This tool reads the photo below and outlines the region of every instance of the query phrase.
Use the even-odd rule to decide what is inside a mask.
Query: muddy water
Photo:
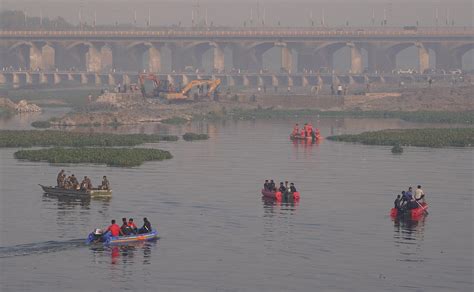
[[[403,155],[391,155],[390,147],[366,146],[323,141],[319,145],[293,144],[286,137],[294,121],[267,122],[242,122],[200,123],[181,127],[151,126],[119,128],[119,132],[152,132],[179,134],[190,130],[210,133],[209,141],[165,143],[147,146],[170,150],[175,157],[168,161],[147,163],[132,169],[113,168],[97,165],[56,165],[18,161],[13,158],[14,149],[0,149],[1,172],[0,243],[1,291],[65,291],[69,290],[106,291],[117,289],[181,291],[473,291],[473,153],[472,149],[447,149],[405,148]],[[139,222],[146,215],[161,234],[158,242],[111,248],[85,246],[82,239],[95,227],[105,227],[111,218],[134,217]],[[43,196],[38,183],[53,183],[60,167],[79,176],[89,175],[96,185],[103,174],[109,176],[114,192],[110,200],[72,200]],[[409,186],[422,183],[430,204],[429,215],[420,221],[393,221],[388,214],[396,193]],[[422,126],[393,120],[345,119],[325,119],[317,121],[323,136],[339,133],[354,133],[366,130]],[[302,196],[300,203],[263,201],[259,189],[266,178],[294,181]]]

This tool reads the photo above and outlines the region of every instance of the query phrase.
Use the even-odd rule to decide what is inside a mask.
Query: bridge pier
[[[158,73],[161,71],[161,54],[160,49],[153,45],[150,45],[148,49],[148,58],[149,56],[148,65],[148,70],[149,72]]]
[[[286,45],[281,47],[281,68],[286,72],[291,73],[292,67],[292,60],[293,62],[292,56],[292,52],[290,48],[289,49]]]
[[[213,53],[212,51],[213,59],[213,71],[219,73],[224,72],[225,68],[224,48],[220,45],[219,44],[215,44],[214,46],[213,44]]]
[[[350,46],[351,54],[351,66],[350,73],[353,74],[357,74],[361,73],[363,69],[362,66],[362,59],[361,48],[356,45],[357,44],[352,43],[348,43],[349,48]]]
[[[102,69],[102,55],[101,48],[93,44],[91,44],[86,55],[86,68],[88,72],[100,72]]]
[[[419,64],[419,73],[423,73],[424,71],[430,67],[429,50],[423,44],[419,43],[417,43],[416,46],[418,48]]]

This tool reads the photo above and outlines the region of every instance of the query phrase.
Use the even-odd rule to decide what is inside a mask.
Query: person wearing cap
[[[102,240],[103,232],[102,230],[97,228],[98,229],[95,229],[93,233],[93,237],[92,242],[100,242]]]

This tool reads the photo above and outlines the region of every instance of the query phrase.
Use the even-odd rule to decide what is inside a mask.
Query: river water
[[[171,151],[175,158],[167,161],[146,163],[136,168],[110,168],[99,165],[55,165],[14,160],[13,153],[18,149],[0,149],[1,170],[0,287],[2,291],[107,291],[116,289],[162,291],[473,291],[473,149],[434,149],[406,147],[403,155],[392,155],[389,147],[346,144],[323,140],[319,145],[293,144],[287,137],[294,120],[282,121],[232,121],[169,127],[151,124],[141,127],[119,128],[119,132],[151,132],[180,134],[190,130],[210,134],[209,141],[190,142],[180,141],[146,145]],[[138,224],[146,215],[162,236],[157,242],[111,248],[88,247],[83,243],[88,233],[97,227],[105,227],[112,218],[133,217]],[[80,177],[88,174],[96,185],[103,174],[108,176],[114,192],[110,200],[88,200],[80,201],[44,196],[38,184],[54,184],[57,172],[62,168]],[[419,221],[394,221],[388,216],[395,195],[405,188],[422,184],[430,205],[428,216]],[[323,136],[380,129],[425,126],[393,120],[357,119],[322,119],[312,121],[320,127]],[[262,200],[260,190],[264,179],[294,181],[302,196],[300,202],[280,203]],[[3,128],[11,128],[14,121],[1,123]]]

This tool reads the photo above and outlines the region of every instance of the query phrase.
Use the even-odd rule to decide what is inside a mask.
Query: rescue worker
[[[84,190],[88,190],[92,189],[92,187],[91,180],[86,176],[84,176],[84,178],[82,182],[81,183],[81,189]]]
[[[110,189],[110,185],[108,180],[106,176],[103,176],[103,178],[101,186],[100,185],[99,189],[104,190],[108,190]]]
[[[57,177],[57,186],[61,188],[63,187],[63,175],[65,171],[64,170],[63,168],[58,174]]]
[[[275,185],[274,180],[270,180],[269,186],[269,190],[271,191],[275,191],[276,189]]]
[[[297,122],[294,127],[292,133],[293,136],[297,136],[299,133],[299,126]]]
[[[122,218],[122,226],[120,228],[123,234],[125,235],[129,235],[133,232],[132,231],[127,222],[127,219],[126,218]]]
[[[425,196],[424,192],[421,188],[421,185],[418,185],[416,190],[415,193],[414,197],[416,201],[418,201],[422,200],[423,203],[425,203]]]
[[[303,129],[304,133],[305,134],[301,136],[306,137],[308,136],[308,125],[309,124],[305,123]]]
[[[290,193],[292,193],[292,194],[298,191],[296,189],[293,182],[292,184],[291,182],[290,187]]]
[[[129,218],[128,225],[134,234],[136,234],[138,231],[138,229],[134,222],[133,218]]]
[[[283,195],[286,191],[286,189],[283,183],[284,182],[280,182],[279,192],[280,191]]]
[[[142,227],[143,228],[140,228],[138,232],[139,234],[148,233],[152,231],[151,223],[150,223],[146,217],[143,219],[144,223]]]
[[[401,203],[402,199],[400,195],[397,195],[397,197],[394,202],[394,208],[398,210],[399,211],[401,211]]]
[[[72,185],[72,189],[77,190],[77,189],[79,185],[79,183],[77,179],[73,173],[70,178],[70,181]]]
[[[115,237],[119,236],[123,236],[124,235],[122,231],[121,230],[120,226],[117,225],[115,219],[113,219],[111,220],[111,224],[106,230],[106,232],[109,232],[110,230],[111,235]]]
[[[269,184],[268,180],[265,180],[264,186],[264,190],[269,190]]]
[[[313,132],[313,127],[311,123],[308,123],[307,128],[307,137],[310,137],[312,132]]]

